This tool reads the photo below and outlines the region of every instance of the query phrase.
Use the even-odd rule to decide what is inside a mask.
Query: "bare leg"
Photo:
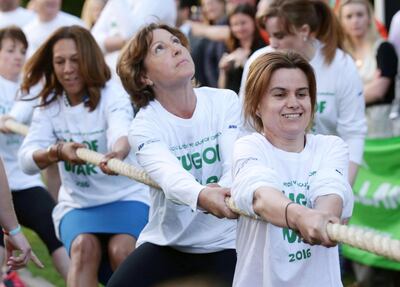
[[[58,194],[61,183],[60,176],[57,164],[53,164],[49,166],[43,171],[43,176],[44,176],[47,187],[47,189],[55,201],[58,202]]]
[[[61,275],[65,281],[66,283],[67,281],[68,271],[70,263],[70,260],[67,253],[66,249],[62,246],[57,249],[51,254],[54,266]]]
[[[80,234],[73,242],[71,248],[71,262],[68,274],[67,285],[69,287],[97,287],[98,285],[97,274],[100,263],[101,257],[101,245],[99,239],[95,235],[91,234]]]
[[[108,244],[108,253],[110,260],[110,264],[113,271],[115,271],[119,265],[123,262],[130,253],[134,251],[136,243],[136,239],[130,235],[126,234],[118,234],[111,237]]]

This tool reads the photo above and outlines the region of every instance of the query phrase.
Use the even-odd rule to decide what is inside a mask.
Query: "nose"
[[[288,108],[297,109],[299,107],[299,103],[297,98],[295,94],[293,93],[291,93],[287,98],[287,104],[286,104]]]
[[[279,49],[279,42],[276,38],[272,37],[270,37],[270,46],[274,49]]]
[[[181,54],[182,51],[182,47],[179,45],[173,45],[172,48],[173,55],[176,56],[180,54]]]
[[[71,62],[72,61],[66,61],[64,67],[64,71],[65,73],[69,73],[73,71],[73,66]]]

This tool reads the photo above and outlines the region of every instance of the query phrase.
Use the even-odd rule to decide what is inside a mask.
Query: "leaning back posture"
[[[351,215],[353,203],[352,193],[347,177],[349,160],[347,146],[339,137],[307,134],[307,130],[311,122],[316,99],[316,84],[312,66],[301,56],[293,52],[271,52],[258,57],[250,67],[245,91],[244,108],[245,119],[254,125],[256,132],[240,139],[235,143],[233,164],[234,180],[232,188],[232,196],[237,206],[250,214],[259,216],[265,221],[259,221],[244,217],[239,218],[237,237],[237,247],[238,259],[233,286],[275,287],[302,286],[306,287],[329,286],[334,287],[341,286],[338,249],[333,242],[329,238],[326,231],[327,222],[339,222],[340,218],[347,218]]]

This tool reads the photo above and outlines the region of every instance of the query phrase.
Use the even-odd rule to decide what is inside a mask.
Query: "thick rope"
[[[366,230],[359,228],[345,225],[328,223],[327,226],[327,232],[330,239],[334,241],[344,243],[363,250],[400,262],[400,240],[392,239],[390,237],[382,235],[374,231]],[[160,189],[159,185],[155,182],[142,170],[116,159],[111,159],[107,162],[107,166],[113,171],[118,174],[126,176],[132,179],[150,186],[157,189]],[[84,148],[78,148],[77,153],[78,157],[92,164],[99,165],[104,156],[103,154]],[[5,124],[7,128],[19,134],[26,135],[28,128],[21,124],[15,122],[11,120],[7,120]],[[232,198],[226,198],[225,202],[232,211],[242,216],[246,216],[258,220],[262,220],[262,218],[248,214],[236,207]]]

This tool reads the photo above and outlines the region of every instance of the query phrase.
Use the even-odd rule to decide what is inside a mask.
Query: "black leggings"
[[[52,217],[52,213],[55,203],[49,193],[43,187],[33,187],[31,188],[12,192],[12,197],[15,211],[20,224],[36,232],[41,239],[45,244],[50,254],[63,245],[56,237]],[[3,239],[3,232],[0,231],[0,246],[4,246]]]
[[[184,253],[167,246],[160,246],[149,243],[145,243],[140,246],[133,252],[128,257],[119,267],[114,273],[107,285],[109,287],[121,287],[125,286],[144,287],[156,286],[154,285],[176,279],[194,276],[197,278],[204,275],[206,279],[211,279],[216,283],[206,286],[232,286],[233,278],[236,262],[236,251],[233,249],[229,249],[218,252],[203,254],[198,254]]]

